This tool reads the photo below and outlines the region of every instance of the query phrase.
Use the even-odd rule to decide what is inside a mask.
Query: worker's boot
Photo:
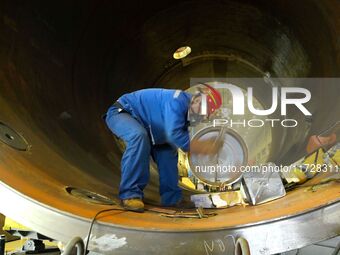
[[[139,212],[144,212],[144,205],[143,201],[139,198],[128,198],[130,199],[125,199],[121,201],[123,208],[130,211]]]

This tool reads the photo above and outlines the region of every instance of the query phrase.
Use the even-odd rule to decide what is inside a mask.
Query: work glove
[[[222,147],[224,142],[222,139],[211,138],[209,139],[203,140],[199,140],[195,139],[191,141],[190,146],[190,153],[195,154],[214,155],[216,155]]]

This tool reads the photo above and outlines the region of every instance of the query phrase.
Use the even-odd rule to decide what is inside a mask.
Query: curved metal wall
[[[120,152],[100,117],[114,100],[123,93],[146,87],[188,88],[190,77],[261,76],[263,71],[279,77],[338,77],[340,73],[339,19],[340,5],[337,0],[311,1],[277,1],[151,1],[147,2],[123,1],[0,1],[0,122],[7,125],[24,139],[9,139],[13,147],[0,143],[1,212],[45,234],[65,242],[73,235],[87,235],[84,231],[90,218],[98,211],[108,206],[92,204],[69,195],[64,189],[69,186],[91,190],[105,196],[115,199],[120,176]],[[206,252],[205,242],[217,239],[217,231],[232,229],[228,234],[245,235],[252,240],[250,244],[257,252],[267,247],[269,252],[278,252],[299,247],[340,233],[339,221],[334,220],[338,214],[339,187],[336,183],[331,185],[314,193],[308,193],[301,189],[291,192],[284,198],[261,206],[242,208],[238,207],[220,210],[218,216],[198,221],[169,220],[151,212],[139,215],[128,212],[115,212],[101,218],[102,224],[95,231],[115,234],[121,245],[114,251],[129,255],[129,251],[145,249],[150,254],[168,246],[161,241],[157,244],[150,239],[155,231],[168,240],[172,247],[178,247],[178,253],[184,253],[189,246],[199,252]],[[306,217],[305,212],[311,212],[325,230],[320,235],[294,242],[278,243],[261,240],[261,245],[249,237],[264,230],[253,230],[251,226],[266,222],[273,224],[279,219],[287,219],[297,215]],[[336,102],[340,91],[336,87],[326,95],[321,95],[317,115],[310,132],[315,133],[324,129],[337,118],[339,106]],[[158,203],[157,172],[152,171],[152,177],[145,193],[147,202]],[[172,59],[172,54],[178,47],[189,44],[192,48],[191,60],[179,61]],[[303,156],[305,147],[300,146],[298,151],[292,151],[293,142],[287,148],[276,152],[284,163],[290,154]],[[200,242],[187,242],[166,234],[178,231],[190,238],[207,230],[200,238]],[[73,220],[80,220],[78,228],[68,228],[65,232],[55,229],[57,224],[64,227]],[[300,222],[293,217],[289,223],[289,231],[295,230],[299,239],[303,234],[297,230]],[[273,237],[270,233],[270,225],[266,225],[267,240],[282,239],[287,236],[282,232]],[[26,151],[14,149],[26,142],[28,147]],[[134,229],[142,230],[143,235],[137,235]],[[329,223],[322,215],[329,213]],[[305,231],[311,231],[308,227],[300,227]],[[249,232],[242,232],[242,225]]]

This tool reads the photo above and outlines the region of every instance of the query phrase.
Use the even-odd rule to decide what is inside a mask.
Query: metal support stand
[[[5,253],[5,235],[1,235],[0,238],[0,255],[4,255]]]

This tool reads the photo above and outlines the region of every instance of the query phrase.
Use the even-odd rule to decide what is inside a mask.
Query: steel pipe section
[[[265,1],[146,1],[4,1],[0,2],[0,113],[1,130],[0,161],[0,212],[46,235],[66,243],[75,236],[86,237],[91,218],[100,210],[111,206],[91,202],[71,195],[66,190],[67,186],[87,190],[116,201],[120,176],[120,151],[101,118],[109,105],[123,93],[146,87],[188,88],[191,77],[262,77],[269,74],[273,77],[338,77],[340,73],[339,19],[340,5],[337,0]],[[301,188],[288,193],[286,197],[263,205],[217,210],[218,215],[207,219],[169,219],[150,211],[143,214],[115,211],[101,215],[94,227],[90,249],[105,254],[132,254],[136,252],[147,254],[174,254],[185,254],[189,249],[200,254],[221,254],[226,251],[228,238],[242,236],[247,239],[254,254],[270,254],[298,248],[339,234],[339,185],[331,183],[313,192]],[[277,146],[273,146],[273,162],[286,163],[305,154],[306,137],[325,129],[339,117],[338,86],[320,96],[320,101],[307,133],[305,129],[295,134],[294,139],[273,134]],[[158,204],[158,173],[152,168],[150,184],[144,192],[148,204]],[[188,45],[193,50],[187,58],[176,60],[171,57],[177,48]]]

